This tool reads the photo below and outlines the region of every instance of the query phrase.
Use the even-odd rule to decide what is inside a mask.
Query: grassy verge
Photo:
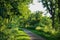
[[[0,40],[30,40],[30,37],[21,29],[15,28],[11,28],[13,29],[7,29],[1,32],[0,31],[1,36],[0,34]],[[3,33],[3,34],[2,35],[2,33]]]
[[[60,40],[58,39],[57,39],[52,35],[49,33],[44,32],[41,30],[39,31],[31,29],[27,29],[34,33],[45,38],[47,39],[45,40]]]

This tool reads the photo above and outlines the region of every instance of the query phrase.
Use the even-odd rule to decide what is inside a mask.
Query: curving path
[[[46,39],[39,36],[26,29],[22,28],[22,31],[23,29],[25,33],[26,32],[31,38],[31,40],[46,40]]]

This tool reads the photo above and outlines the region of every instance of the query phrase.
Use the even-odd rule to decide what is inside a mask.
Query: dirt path
[[[31,38],[31,40],[45,40],[45,39],[37,35],[26,29],[22,28],[22,31],[23,29],[25,33],[26,32]]]

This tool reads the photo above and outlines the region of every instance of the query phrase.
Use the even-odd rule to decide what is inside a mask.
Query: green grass
[[[46,40],[60,40],[60,39],[58,39],[49,33],[44,32],[41,30],[39,31],[35,30],[31,29],[33,30],[29,29],[27,29],[34,33],[38,35],[44,37],[42,38],[46,38]]]
[[[2,36],[0,36],[0,40],[30,40],[30,37],[22,29],[18,29],[18,28],[7,29],[3,31],[2,33],[4,33],[2,34],[3,35],[3,37]],[[7,35],[5,36],[5,35]],[[4,35],[3,34],[4,34]],[[7,37],[7,38],[6,38]]]

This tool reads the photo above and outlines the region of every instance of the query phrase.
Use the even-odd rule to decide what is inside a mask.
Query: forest
[[[41,1],[45,9],[46,6],[46,11],[49,12],[50,16],[51,14],[51,17],[43,16],[43,12],[41,11],[37,11],[33,13],[32,14],[31,9],[30,11],[28,5],[31,3],[33,3],[33,0],[0,0],[0,40],[31,40],[32,39],[29,35],[29,34],[24,31],[27,30],[28,30],[34,34],[35,34],[42,37],[44,40],[46,39],[47,40],[60,40],[60,0],[39,0],[40,3]],[[35,40],[39,40],[41,39],[37,39]]]

